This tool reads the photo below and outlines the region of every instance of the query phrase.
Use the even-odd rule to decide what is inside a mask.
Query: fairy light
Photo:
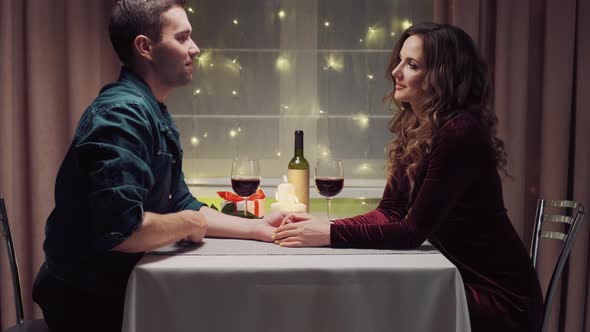
[[[374,79],[374,75],[372,74],[368,74],[367,77],[369,80],[373,80]]]
[[[368,27],[368,33],[371,34],[375,33],[375,29],[372,27]]]
[[[330,26],[330,22],[329,21],[325,21],[324,23],[324,27],[329,28]]]
[[[279,56],[276,61],[275,65],[276,69],[280,72],[288,72],[290,69],[291,65],[289,60],[283,56]]]
[[[232,129],[229,132],[229,133],[230,138],[234,138],[238,135],[237,134],[236,130]]]
[[[277,152],[276,154],[278,158],[279,157],[281,156],[281,152]]]
[[[286,14],[284,10],[280,10],[278,13],[278,17],[281,19],[284,19],[286,16]]]
[[[208,136],[208,132],[206,132],[203,134],[203,138],[207,138]]]
[[[395,32],[391,32],[390,35],[392,37],[396,36],[395,35]]]
[[[237,96],[238,94],[239,93],[235,90],[232,90],[232,94],[233,96]]]
[[[239,23],[238,19],[234,19],[233,22],[234,25],[238,25]]]
[[[189,6],[187,9],[188,12],[192,14],[195,14],[195,12],[193,8]]]
[[[193,91],[193,96],[196,96],[200,94],[201,93],[201,89],[198,88]]]
[[[333,54],[329,54],[325,59],[326,63],[326,65],[323,70],[333,69],[334,71],[341,72],[343,69],[344,63],[342,56],[337,56]]]
[[[199,137],[193,136],[190,141],[192,146],[198,146],[200,142],[198,138]]]
[[[406,19],[402,22],[402,26],[403,30],[405,30],[412,26],[413,25],[411,21]]]

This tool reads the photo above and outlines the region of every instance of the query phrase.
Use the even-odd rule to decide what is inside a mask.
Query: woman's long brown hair
[[[389,123],[389,129],[395,136],[388,146],[388,153],[387,171],[389,183],[394,186],[398,184],[400,173],[404,168],[410,184],[410,194],[413,190],[417,171],[431,151],[432,140],[437,130],[459,111],[467,112],[476,117],[489,136],[490,142],[496,154],[496,167],[505,173],[506,157],[503,141],[496,136],[497,118],[489,105],[490,83],[487,65],[480,55],[472,39],[462,30],[451,25],[428,23],[423,23],[412,26],[405,31],[394,47],[387,74],[393,81],[393,90],[383,99],[397,105],[398,110]],[[421,118],[417,116],[408,103],[399,102],[394,99],[395,87],[395,79],[391,74],[400,62],[400,52],[404,42],[412,35],[421,36],[423,43],[423,54],[427,72],[422,87],[427,97],[422,102]]]

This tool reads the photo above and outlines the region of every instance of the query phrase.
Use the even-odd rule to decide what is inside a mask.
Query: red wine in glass
[[[333,197],[340,193],[343,189],[344,179],[340,178],[319,177],[315,179],[315,184],[319,194],[325,197]]]
[[[232,188],[236,194],[242,197],[247,197],[252,195],[256,192],[260,185],[260,178],[231,178]]]
[[[315,173],[315,179],[316,189],[320,195],[326,197],[327,205],[327,215],[330,219],[331,211],[331,199],[342,191],[344,182],[342,160],[332,159],[319,159],[316,164]]]
[[[250,159],[246,157],[239,157],[234,159],[232,164],[231,177],[232,188],[236,193],[238,195],[242,197],[244,204],[244,216],[248,216],[247,207],[247,199],[256,192],[261,182],[259,161],[255,159]]]

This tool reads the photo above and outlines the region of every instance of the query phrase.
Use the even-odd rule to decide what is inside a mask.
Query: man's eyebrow
[[[175,33],[175,36],[177,36],[185,34],[190,34],[191,32],[191,30],[189,29],[185,29],[185,30]]]

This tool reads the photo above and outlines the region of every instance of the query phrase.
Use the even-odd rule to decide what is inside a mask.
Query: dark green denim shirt
[[[198,210],[204,205],[195,199],[188,190],[182,171],[182,150],[176,125],[163,104],[157,102],[150,89],[140,78],[123,67],[119,80],[102,88],[98,96],[82,115],[72,143],[61,166],[56,180],[55,207],[47,221],[44,248],[47,266],[51,274],[75,287],[105,294],[124,294],[128,275],[142,254],[126,254],[110,250],[132,234],[142,223],[144,211],[164,214],[187,209]]]

